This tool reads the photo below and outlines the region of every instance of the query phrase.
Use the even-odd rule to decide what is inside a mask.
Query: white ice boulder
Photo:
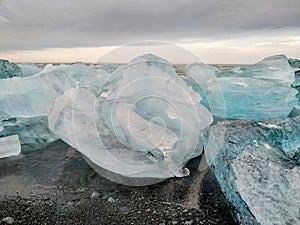
[[[136,58],[127,65],[117,70],[106,79],[99,93],[92,92],[88,86],[69,90],[62,96],[57,98],[49,116],[49,127],[55,134],[84,154],[96,170],[101,169],[105,170],[105,176],[109,179],[127,184],[126,178],[144,180],[137,185],[150,184],[144,179],[163,179],[174,176],[185,176],[187,171],[184,166],[188,160],[201,153],[202,149],[201,131],[212,123],[212,116],[205,107],[199,104],[200,96],[190,88],[182,78],[177,75],[173,65],[158,57],[151,55]],[[114,177],[116,174],[126,179],[121,181]]]

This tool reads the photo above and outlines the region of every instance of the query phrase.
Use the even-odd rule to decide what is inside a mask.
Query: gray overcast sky
[[[236,0],[227,1],[215,0],[191,0],[187,1],[179,0],[166,1],[160,0],[118,0],[101,1],[97,0],[87,0],[83,1],[73,0],[0,0],[0,57],[13,54],[17,54],[23,51],[41,50],[48,51],[52,48],[63,48],[117,46],[128,42],[146,39],[153,39],[177,42],[198,43],[206,39],[206,43],[215,43],[220,40],[230,45],[229,41],[246,40],[245,44],[252,44],[250,37],[257,37],[252,41],[271,38],[275,48],[277,39],[279,45],[292,42],[292,46],[299,49],[300,23],[300,0],[254,0],[250,1]],[[291,54],[300,57],[300,51],[293,50]]]

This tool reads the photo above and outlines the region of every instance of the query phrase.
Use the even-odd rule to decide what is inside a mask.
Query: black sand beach
[[[230,213],[229,208],[211,172],[207,171],[200,173],[194,168],[195,164],[191,163],[191,176],[184,178],[170,179],[154,185],[143,187],[132,187],[114,183],[102,177],[93,171],[84,160],[81,154],[61,141],[57,141],[44,149],[30,152],[30,146],[23,146],[24,153],[21,157],[0,159],[0,224],[7,224],[11,222],[15,224],[162,224],[205,224],[232,225],[237,224],[233,219]]]

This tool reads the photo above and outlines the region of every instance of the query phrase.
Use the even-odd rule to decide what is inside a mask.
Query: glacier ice
[[[103,69],[102,67],[98,68],[94,66],[90,66],[81,77],[79,84],[80,88],[82,88],[90,90],[95,96],[99,96],[100,94],[103,90],[103,86],[108,78],[109,78],[110,74],[107,70]]]
[[[184,166],[190,159],[201,154],[204,149],[207,160],[229,202],[235,207],[237,219],[243,224],[299,224],[300,164],[300,80],[298,61],[289,59],[282,55],[269,57],[252,66],[243,66],[224,72],[212,66],[199,63],[185,67],[186,77],[180,76],[175,72],[181,71],[167,61],[154,55],[149,54],[135,58],[128,65],[76,64],[47,65],[43,68],[32,64],[22,64],[18,67],[6,61],[0,61],[0,71],[4,71],[4,65],[8,68],[0,76],[0,108],[0,158],[20,153],[20,144],[33,146],[37,148],[60,138],[71,146],[80,151],[90,166],[101,175],[113,181],[129,185],[147,185],[172,177],[186,176],[190,173]],[[208,128],[212,122],[212,114],[218,119],[253,119],[262,121],[220,121]],[[264,121],[269,119],[286,117],[290,115],[288,119]],[[206,127],[205,136],[202,132]]]
[[[22,64],[18,64],[18,65],[21,70],[22,74],[24,77],[31,76],[40,72],[43,70],[42,66],[39,66],[35,64],[23,63]]]
[[[73,64],[61,64],[59,65],[47,64],[40,73],[53,73],[60,74],[63,76],[67,76],[71,77],[76,80],[79,81],[89,67],[86,64],[82,63],[75,63]]]
[[[295,71],[295,80],[293,84],[292,83],[292,87],[296,89],[298,92],[296,96],[297,100],[297,103],[294,108],[291,112],[289,116],[292,117],[299,116],[300,114],[300,69],[297,69]],[[300,64],[299,67],[300,68]]]
[[[274,55],[276,56],[271,56],[266,58],[259,62],[253,65],[248,67],[244,72],[239,75],[241,77],[249,77],[265,80],[269,80],[273,82],[275,81],[286,82],[290,84],[294,81],[294,77],[293,70],[290,65],[288,61],[288,58],[284,55]]]
[[[85,84],[90,83],[89,89],[96,90],[104,81],[98,79],[102,76],[105,79],[109,71],[114,71],[116,66],[95,65],[89,66],[82,63],[68,64],[55,65],[49,64],[44,67],[34,64],[20,64],[14,67],[21,69],[22,77],[15,77],[8,79],[0,79],[0,136],[7,136],[15,134],[19,135],[20,141],[22,145],[29,145],[33,149],[39,148],[59,138],[51,132],[48,127],[48,115],[53,102],[55,98],[71,88],[76,87],[81,79],[80,85],[85,87]]]
[[[182,168],[190,158],[200,154],[202,150],[201,131],[213,121],[211,115],[206,108],[199,104],[200,96],[190,88],[182,78],[178,76],[172,64],[154,55],[145,55],[134,59],[127,65],[118,69],[108,77],[100,88],[99,92],[92,91],[87,84],[79,88],[69,90],[63,95],[57,98],[49,116],[49,127],[55,134],[80,151],[84,155],[95,170],[115,181],[135,185],[145,185],[154,180],[177,176],[184,176],[188,171]],[[141,179],[141,183],[135,181]]]
[[[52,73],[43,73],[28,77],[16,77],[9,79],[4,79],[0,80],[0,88],[1,92],[0,99],[0,111],[1,115],[5,114],[11,117],[24,117],[24,118],[44,115],[48,115],[51,106],[54,99],[59,95],[63,94],[64,91],[68,89],[76,86],[76,82],[70,77],[66,75],[62,77],[60,74]]]
[[[13,136],[9,136],[0,138],[0,158],[2,158],[16,155],[20,154],[21,150],[21,146],[19,140],[18,135],[11,135]]]
[[[10,62],[6,60],[1,60],[0,58],[0,79],[4,79],[14,77],[22,77],[23,75],[21,69],[14,63]]]
[[[294,82],[295,78],[293,70],[290,66],[285,55],[279,55],[266,58],[260,62],[248,67],[237,73],[233,72],[225,75],[217,71],[213,67],[203,64],[194,64],[186,67],[187,80],[192,86],[202,97],[202,103],[211,111],[214,116],[226,119],[257,119],[264,120],[278,118],[286,118],[297,103],[297,99],[295,96],[297,92],[295,89],[291,88],[291,84]]]
[[[47,116],[37,116],[39,117],[26,118],[16,117],[18,118],[1,119],[0,126],[0,137],[14,135],[18,135],[20,142],[24,148],[23,150],[28,149],[32,150],[39,149],[54,141],[60,139],[50,131],[48,127],[48,121]]]
[[[21,144],[38,144],[37,146],[57,140],[57,137],[48,129],[47,118],[48,115],[53,102],[56,97],[64,93],[64,91],[76,86],[76,81],[71,77],[67,75],[61,76],[61,74],[53,72],[43,73],[27,77],[15,77],[8,79],[1,79],[0,82],[0,136],[6,136],[14,134],[18,134],[20,138]]]
[[[289,63],[291,66],[292,67],[296,69],[299,69],[300,67],[300,60],[298,59],[289,59],[289,61],[288,59]]]
[[[300,117],[290,118],[292,119],[261,121],[222,121],[209,128],[205,134],[205,152],[207,161],[214,173],[228,201],[232,203],[235,208],[237,219],[243,224],[262,224],[266,225],[281,224],[300,224],[299,210],[300,194]]]

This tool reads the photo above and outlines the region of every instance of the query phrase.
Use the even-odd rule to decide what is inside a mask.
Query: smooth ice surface
[[[146,178],[161,179],[176,176],[183,176],[187,174],[182,170],[185,164],[190,158],[200,154],[202,150],[201,131],[212,122],[211,114],[199,102],[201,97],[190,88],[182,78],[178,76],[172,64],[154,55],[146,55],[134,59],[127,65],[117,70],[106,79],[104,84],[99,86],[99,91],[86,84],[77,89],[71,89],[62,96],[57,98],[48,119],[50,129],[57,135],[84,154],[94,167],[99,167],[113,174],[106,175],[110,179],[120,182],[117,178],[111,176],[119,175],[129,178]],[[93,74],[82,78],[85,82],[93,79]],[[138,185],[146,185],[146,182]],[[126,182],[123,178],[122,183]]]
[[[103,93],[103,86],[110,77],[110,73],[108,72],[104,69],[102,67],[90,66],[91,67],[87,68],[85,72],[81,78],[79,84],[80,88],[82,88],[90,90],[95,96],[99,96],[102,91]]]
[[[80,90],[72,89],[56,99],[55,104],[49,117],[49,126],[52,131],[63,140],[81,152],[97,167],[101,167],[114,173],[127,177],[149,177],[149,172],[153,177],[161,175],[163,171],[151,165],[153,162],[144,154],[132,151],[128,148],[120,143],[115,135],[107,132],[107,130],[103,127],[102,133],[98,134],[98,130],[96,126],[101,126],[101,124],[96,125],[94,119],[94,112],[97,99],[92,93],[87,90]],[[111,178],[109,173],[108,178]]]
[[[42,74],[45,73],[54,73],[59,74],[62,76],[67,76],[71,77],[76,80],[79,81],[84,74],[87,69],[88,69],[88,65],[83,63],[75,63],[73,64],[58,64],[60,65],[47,64],[40,73]]]
[[[34,64],[30,64],[24,63],[22,64],[18,64],[19,68],[20,67],[22,74],[24,77],[31,76],[38,73],[42,71],[43,68],[40,66]]]
[[[232,203],[235,208],[237,217],[241,224],[262,224],[266,225],[281,224],[289,224],[293,225],[300,224],[300,218],[299,214],[300,206],[300,140],[300,117],[290,119],[263,121],[222,121],[211,127],[207,131],[205,138],[207,142],[205,149],[206,158],[209,165],[213,171],[227,199]]]
[[[239,75],[241,77],[248,77],[260,79],[265,80],[269,80],[273,82],[275,81],[291,83],[293,82],[294,78],[293,70],[290,65],[288,61],[288,58],[284,55],[274,55],[276,56],[271,56],[266,58],[259,62],[251,66],[247,67],[247,68],[244,72]]]
[[[52,104],[55,98],[56,97],[64,93],[64,91],[76,86],[75,80],[68,76],[55,73],[44,73],[28,77],[16,77],[9,79],[4,79],[0,80],[0,115],[3,115],[2,118],[8,116],[9,118],[14,117],[32,117],[44,115],[48,115]]]
[[[13,135],[13,136],[4,137],[0,138],[0,158],[2,158],[17,155],[21,152],[21,147],[18,136],[17,135]]]
[[[14,63],[10,62],[6,60],[1,60],[0,58],[0,79],[4,79],[14,77],[22,77],[23,75],[21,69]]]
[[[295,69],[295,80],[293,84],[292,83],[292,87],[296,89],[298,92],[296,96],[297,100],[297,104],[296,105],[292,111],[289,116],[292,117],[294,117],[300,115],[300,62],[299,64],[299,68]]]
[[[214,116],[227,119],[251,119],[264,120],[276,118],[286,118],[297,103],[297,99],[295,96],[297,92],[295,89],[291,88],[291,84],[294,82],[295,78],[293,70],[290,66],[287,58],[283,55],[279,55],[266,58],[260,62],[251,66],[244,68],[239,72],[227,72],[223,75],[212,67],[204,64],[195,64],[187,66],[186,70],[187,76],[187,80],[197,92],[201,94],[202,98],[202,103],[211,111]]]

